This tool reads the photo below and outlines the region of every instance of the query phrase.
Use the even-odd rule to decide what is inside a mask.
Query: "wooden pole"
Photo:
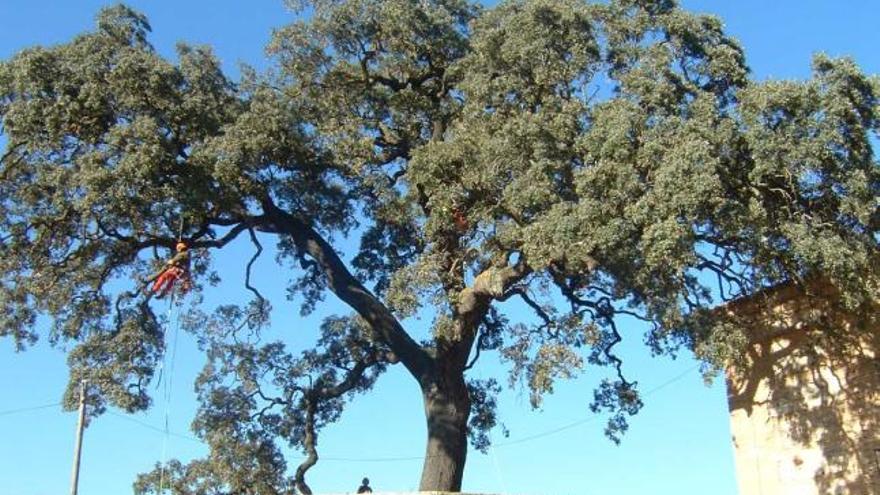
[[[83,379],[80,384],[80,393],[78,415],[78,420],[73,465],[70,495],[77,495],[78,491],[78,485],[83,434],[85,418],[85,387],[86,383]]]

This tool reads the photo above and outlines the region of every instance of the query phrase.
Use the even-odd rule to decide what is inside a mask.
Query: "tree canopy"
[[[200,404],[195,430],[212,447],[208,457],[140,477],[136,486],[141,493],[158,493],[164,476],[177,493],[311,493],[303,475],[318,458],[316,437],[321,428],[339,419],[351,395],[369,390],[388,366],[401,365],[419,382],[425,403],[428,438],[421,489],[460,490],[468,437],[478,449],[488,446],[486,432],[495,426],[499,380],[467,381],[467,372],[481,356],[496,354],[510,366],[509,384],[526,383],[536,408],[557,379],[574,376],[588,364],[609,366],[611,373],[593,395],[593,408],[612,412],[606,432],[615,440],[641,405],[636,383],[615,353],[621,317],[636,317],[651,324],[643,339],[657,354],[689,349],[715,368],[737,357],[744,341],[733,316],[711,310],[724,301],[760,295],[763,289],[822,276],[839,289],[842,304],[857,312],[879,290],[880,170],[871,144],[880,129],[880,80],[863,74],[852,60],[816,56],[809,81],[751,81],[743,50],[714,17],[685,12],[672,0],[510,0],[489,8],[464,0],[303,0],[290,5],[309,14],[277,31],[267,49],[274,62],[270,71],[246,70],[238,82],[226,77],[209,48],[180,45],[176,61],[165,60],[150,46],[145,16],[121,5],[100,11],[96,29],[59,46],[28,48],[0,64],[0,128],[8,141],[0,166],[0,330],[22,348],[37,339],[40,317],[51,323],[50,340],[70,344],[71,384],[88,377],[94,415],[111,405],[131,412],[150,407],[149,387],[165,347],[163,326],[143,282],[182,239],[200,252],[192,269],[198,293],[218,279],[209,254],[242,236],[253,242],[254,258],[243,260],[252,304],[194,309],[183,322],[205,349],[207,364],[197,383]],[[289,301],[268,301],[250,282],[251,266],[263,250],[258,235],[276,237],[278,269],[286,274],[289,292],[308,313],[332,294],[352,310],[324,321],[316,348],[295,356],[269,334],[271,311],[292,311]],[[304,449],[308,459],[290,476],[278,442]],[[534,321],[510,321],[508,309],[515,303],[534,312]],[[355,236],[360,242],[356,255],[343,260],[338,242]],[[434,317],[428,325],[410,318],[426,308]],[[238,339],[241,332],[259,332],[260,340]]]

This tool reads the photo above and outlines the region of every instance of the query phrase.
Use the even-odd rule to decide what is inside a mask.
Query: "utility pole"
[[[78,420],[74,456],[70,495],[77,495],[78,491],[78,484],[83,433],[85,418],[85,401],[86,381],[81,379],[80,386],[80,393],[78,413]]]

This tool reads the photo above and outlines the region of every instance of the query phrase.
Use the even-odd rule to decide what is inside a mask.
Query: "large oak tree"
[[[161,58],[148,42],[148,20],[122,5],[103,10],[94,30],[59,46],[27,48],[0,65],[0,123],[8,142],[0,163],[0,331],[22,347],[37,338],[37,321],[51,321],[50,340],[74,344],[70,353],[72,383],[87,377],[95,415],[109,404],[132,412],[149,407],[148,388],[164,350],[164,328],[141,282],[170,254],[179,236],[200,252],[193,270],[197,286],[214,282],[209,253],[241,237],[254,243],[254,258],[242,260],[253,303],[188,314],[184,321],[206,350],[207,364],[197,383],[201,406],[194,427],[211,448],[209,457],[184,465],[176,461],[137,481],[142,493],[174,487],[175,493],[310,493],[303,474],[318,459],[316,436],[322,426],[337,420],[351,394],[368,391],[387,366],[402,365],[422,388],[428,437],[420,489],[458,491],[461,485],[469,434],[478,449],[487,445],[486,430],[494,426],[497,381],[467,381],[467,370],[493,350],[510,365],[510,381],[528,385],[535,406],[558,378],[572,376],[589,363],[609,366],[611,374],[594,393],[593,407],[613,412],[606,432],[615,439],[641,404],[636,386],[615,354],[621,315],[649,321],[645,342],[658,354],[686,347],[711,364],[721,365],[740,351],[743,337],[730,317],[710,311],[718,302],[760,294],[765,287],[821,276],[836,286],[842,303],[856,311],[878,290],[879,173],[871,143],[880,128],[879,81],[862,74],[852,61],[816,57],[811,80],[753,82],[739,44],[724,33],[719,19],[681,11],[673,0],[517,0],[486,8],[464,0],[311,0],[291,4],[309,15],[277,31],[269,46],[274,68],[230,81],[208,49],[180,45],[176,62]],[[237,337],[268,326],[271,305],[250,282],[250,270],[267,234],[277,238],[278,272],[287,274],[290,292],[308,312],[331,293],[353,311],[324,321],[316,348],[295,356],[278,343]],[[304,449],[307,460],[289,477],[279,441]],[[535,312],[532,321],[511,321],[505,314],[516,303]],[[356,235],[361,241],[356,255],[344,260],[338,242]],[[432,316],[430,328],[410,317],[427,308]],[[292,311],[287,302],[274,301],[277,311]]]

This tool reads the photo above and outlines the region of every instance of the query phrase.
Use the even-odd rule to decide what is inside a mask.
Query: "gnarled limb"
[[[304,392],[303,402],[305,413],[303,445],[307,457],[302,461],[295,471],[294,482],[298,490],[305,495],[309,495],[313,493],[305,480],[305,473],[319,461],[319,455],[317,449],[316,413],[320,402],[335,399],[355,389],[369,367],[378,364],[383,356],[378,353],[373,353],[358,361],[341,382],[330,386],[309,389]]]
[[[280,209],[269,199],[262,201],[267,218],[280,233],[290,235],[299,251],[308,254],[317,264],[327,278],[328,287],[333,293],[356,311],[371,327],[383,341],[395,354],[412,375],[421,383],[427,381],[435,363],[419,344],[409,336],[389,309],[353,276],[330,244],[310,226],[298,218]]]
[[[523,279],[533,271],[522,257],[518,262],[511,266],[487,268],[476,277],[472,285],[463,289],[459,295],[458,304],[455,308],[458,340],[453,342],[443,360],[451,360],[453,366],[461,370],[468,366],[467,360],[476,337],[478,326],[486,315],[493,300],[503,300],[511,286]]]

